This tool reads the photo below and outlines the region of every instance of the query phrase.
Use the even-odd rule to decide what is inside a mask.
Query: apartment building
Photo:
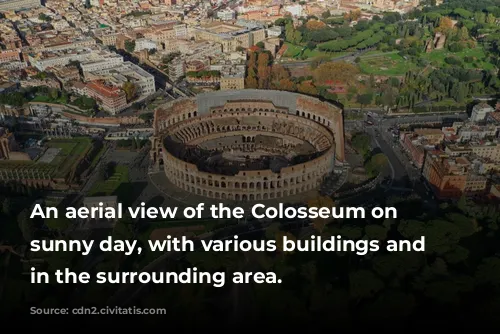
[[[221,75],[219,83],[220,83],[220,90],[237,90],[244,89],[245,65],[212,65],[210,70],[219,71]]]
[[[89,55],[89,57],[80,63],[80,66],[84,75],[90,72],[103,70],[115,67],[121,65],[123,62],[123,57],[117,54],[108,52],[100,52]]]
[[[236,15],[235,11],[234,10],[226,9],[227,10],[222,10],[217,12],[217,18],[221,19],[223,21],[230,21],[235,19]]]
[[[478,104],[473,107],[470,119],[473,122],[477,122],[484,121],[489,113],[494,112],[494,108],[489,105],[488,104],[483,102]]]
[[[85,91],[86,95],[90,97],[95,99],[102,108],[104,110],[114,115],[125,109],[127,106],[126,93],[120,88],[106,84],[101,81],[94,81],[86,84]]]
[[[222,52],[229,52],[236,51],[238,47],[247,48],[265,39],[266,38],[265,29],[258,27],[250,28],[243,26],[234,24],[230,24],[222,22],[216,22],[203,26],[194,28],[194,35],[197,40],[203,40],[218,43],[222,45]]]
[[[487,189],[487,177],[480,175],[474,170],[472,163],[464,156],[456,157],[452,157],[441,151],[428,151],[425,158],[422,174],[429,184],[438,198],[443,199],[458,198],[465,194],[468,195],[483,194]]]
[[[485,125],[465,124],[458,129],[457,133],[458,141],[463,142],[467,142],[473,140],[481,140],[487,138],[493,138],[497,137],[499,127],[495,125]]]
[[[155,80],[153,75],[147,72],[140,67],[130,62],[123,62],[116,66],[112,67],[108,67],[93,71],[84,73],[86,79],[93,81],[100,80],[117,87],[122,87],[125,82],[133,82],[137,90],[137,95],[140,97],[148,96],[156,92]]]
[[[70,50],[56,51],[45,51],[37,53],[32,53],[28,54],[29,63],[40,71],[45,71],[47,68],[52,67],[64,66],[68,64],[72,61],[77,61],[81,62],[86,60],[93,54],[93,50],[89,49],[76,50],[75,48]]]

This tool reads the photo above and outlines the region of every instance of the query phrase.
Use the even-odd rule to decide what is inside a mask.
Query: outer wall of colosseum
[[[333,171],[335,160],[344,161],[344,136],[342,110],[336,106],[304,95],[279,91],[243,90],[201,94],[196,97],[173,101],[156,110],[154,124],[155,134],[152,138],[151,158],[158,168],[163,167],[168,179],[177,186],[189,192],[214,199],[243,201],[262,200],[285,197],[318,188],[325,175]],[[234,175],[221,175],[200,171],[196,165],[181,160],[163,148],[163,141],[166,136],[174,136],[179,142],[189,145],[200,145],[207,141],[216,142],[218,149],[229,150],[242,148],[253,149],[266,145],[255,138],[265,138],[266,135],[272,136],[280,144],[265,148],[278,152],[302,143],[306,143],[317,152],[323,152],[320,156],[307,162],[283,168],[277,173],[268,169],[260,170],[242,170]],[[227,138],[233,138],[237,136],[242,137],[242,142],[227,142]]]

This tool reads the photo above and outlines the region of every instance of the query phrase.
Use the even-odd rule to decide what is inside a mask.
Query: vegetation
[[[104,173],[102,178],[100,178],[100,181],[96,182],[89,192],[89,196],[101,196],[118,195],[115,193],[119,188],[121,184],[129,182],[128,171],[128,167],[119,165],[115,165],[111,163],[104,166],[102,171],[99,171],[99,173]]]
[[[136,44],[134,40],[126,40],[125,43],[125,50],[130,53],[133,53],[135,50]]]
[[[485,7],[470,3],[463,4],[457,0],[453,0],[438,8],[431,4],[422,10],[416,9],[408,14],[386,13],[381,17],[375,16],[371,21],[360,19],[359,11],[353,11],[341,17],[333,17],[327,12],[319,18],[309,17],[300,19],[302,24],[295,26],[289,18],[279,19],[274,23],[285,27],[285,39],[289,48],[285,56],[303,59],[311,58],[310,76],[296,77],[287,76],[280,65],[274,65],[270,73],[277,74],[275,79],[271,78],[271,87],[325,97],[351,107],[382,106],[388,109],[422,112],[433,110],[460,110],[477,95],[494,95],[500,88],[499,70],[500,62],[500,27],[497,23],[500,14],[495,1],[480,1]],[[347,69],[349,64],[341,61],[329,62],[339,52],[355,56],[354,67],[358,68],[359,72],[348,70],[349,75],[342,76],[342,71],[327,71],[317,70],[320,65],[324,70],[336,64]],[[329,85],[317,75],[325,77],[330,76]],[[399,84],[393,84],[392,79],[398,79]]]
[[[250,322],[263,321],[280,323],[280,327],[311,326],[311,318],[318,327],[329,326],[334,319],[336,329],[347,329],[360,324],[402,326],[406,324],[444,324],[448,327],[463,323],[459,319],[482,319],[482,324],[496,315],[499,290],[498,279],[500,236],[498,226],[500,218],[496,205],[471,203],[462,198],[456,206],[444,203],[435,211],[428,211],[419,200],[388,198],[384,205],[398,208],[398,217],[394,219],[341,219],[329,224],[315,223],[313,234],[324,239],[336,236],[356,241],[360,249],[359,255],[352,251],[294,252],[231,252],[227,253],[193,252],[178,257],[173,261],[164,261],[162,270],[178,272],[192,267],[211,272],[225,272],[230,278],[233,271],[275,272],[284,283],[273,285],[264,284],[234,285],[227,278],[225,287],[215,288],[208,284],[187,284],[180,287],[175,284],[154,284],[134,297],[136,307],[151,307],[155,305],[166,307],[169,324],[193,328],[197,326],[184,320],[196,307],[205,320],[238,317],[241,313]],[[0,262],[9,269],[4,276],[4,292],[1,296],[4,314],[11,314],[28,306],[57,305],[103,305],[120,285],[87,284],[75,289],[59,284],[52,284],[48,290],[42,285],[30,285],[17,256],[11,256],[9,260]],[[43,234],[42,226],[49,226],[50,232],[57,235],[67,227],[68,222],[34,220],[26,219],[26,214],[14,206],[14,200],[5,198],[1,214],[4,222],[1,227],[12,226],[13,236],[24,243]],[[156,254],[144,253],[125,258],[116,253],[107,253],[95,267],[95,271],[136,271],[153,259]],[[76,271],[86,267],[77,253],[60,252],[52,254],[37,254],[47,260],[47,271],[70,265]],[[295,240],[311,239],[277,220],[258,239],[279,240],[284,236]],[[426,241],[425,252],[406,251],[392,252],[384,250],[388,239],[418,241],[423,235]],[[124,240],[134,238],[133,225],[125,219],[116,225],[111,235]],[[367,240],[378,240],[382,248],[377,252],[363,252],[363,246]],[[176,227],[175,222],[163,222],[146,229],[141,235],[149,236],[153,227]],[[166,296],[181,303],[164,303]],[[253,313],[245,312],[246,307],[252,307]],[[293,317],[292,323],[281,320]],[[218,303],[205,303],[214,298]],[[319,197],[315,203],[323,203]]]
[[[203,71],[195,71],[187,72],[186,75],[187,77],[196,78],[208,78],[213,77],[215,78],[220,77],[220,71],[218,71],[214,70],[214,71],[209,70],[205,70]]]

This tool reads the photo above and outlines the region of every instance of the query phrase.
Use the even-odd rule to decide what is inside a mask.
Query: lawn
[[[46,143],[47,147],[60,149],[59,153],[56,155],[50,163],[46,163],[38,161],[1,161],[0,166],[2,168],[6,168],[10,170],[16,170],[24,168],[34,169],[40,173],[45,173],[57,178],[66,178],[72,170],[73,172],[80,162],[92,148],[92,142],[90,138],[79,138],[75,139],[54,139]]]
[[[359,65],[361,71],[366,74],[383,75],[395,75],[393,76],[404,75],[407,71],[418,67],[415,63],[402,57],[395,51],[384,53],[380,53],[380,51],[370,51],[361,57]],[[486,57],[484,50],[480,47],[472,49],[467,49],[460,52],[453,53],[446,50],[435,50],[429,53],[422,53],[419,57],[428,61],[435,67],[440,67],[449,66],[444,62],[445,57],[454,56],[462,60],[465,68],[473,69],[478,68],[488,70],[495,69],[494,65],[484,60]],[[465,63],[464,58],[468,56],[477,59],[470,63]]]
[[[472,49],[466,49],[462,51],[454,53],[444,49],[440,50],[436,50],[430,53],[422,54],[421,57],[431,62],[432,65],[434,63],[438,66],[444,66],[445,64],[444,58],[454,56],[462,60],[465,68],[473,69],[478,68],[489,70],[494,69],[494,65],[484,60],[487,57],[482,47],[477,47]],[[470,63],[465,63],[464,58],[468,56],[477,59]]]
[[[75,139],[54,139],[46,143],[49,148],[59,148],[60,152],[49,165],[57,168],[57,172],[56,175],[60,177],[65,177],[70,171],[75,169],[80,162],[92,148],[92,142],[90,138],[79,138]]]
[[[89,192],[88,196],[104,196],[117,195],[115,193],[120,186],[120,185],[125,184],[129,182],[129,172],[127,166],[123,166],[117,165],[113,174],[113,175],[104,181],[99,181],[95,183]]]
[[[367,74],[382,75],[391,75],[396,76],[403,75],[409,70],[417,66],[402,57],[396,53],[392,52],[386,54],[374,55],[369,55],[361,58],[359,65],[362,72]]]
[[[292,58],[296,58],[300,56],[303,49],[304,49],[302,56],[305,58],[314,58],[322,56],[327,57],[333,58],[342,56],[348,54],[348,52],[344,52],[330,53],[324,52],[317,49],[311,50],[302,46],[295,45],[287,42],[285,43],[288,47],[288,48],[284,55],[284,57]]]

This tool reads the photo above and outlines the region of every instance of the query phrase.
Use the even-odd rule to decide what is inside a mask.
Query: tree
[[[309,20],[306,24],[306,28],[311,31],[324,29],[326,26],[326,24],[324,22],[316,20]]]
[[[125,50],[130,53],[133,53],[135,50],[136,45],[135,41],[131,40],[126,40],[125,43]]]
[[[353,272],[349,274],[349,285],[350,295],[352,299],[358,300],[373,297],[377,293],[384,288],[384,283],[375,274],[368,270],[358,270],[360,271]]]
[[[128,81],[123,84],[122,88],[124,91],[126,95],[127,101],[128,102],[132,101],[136,96],[137,92],[137,88],[135,84],[132,82]]]
[[[373,155],[367,162],[364,167],[367,174],[373,177],[380,173],[384,167],[388,165],[388,160],[386,156],[382,153],[378,153],[378,154]]]
[[[308,201],[308,207],[311,208],[311,207],[322,208],[322,207],[331,208],[335,206],[335,204],[332,198],[327,196],[319,196],[315,198]],[[331,221],[332,223],[332,219],[326,219],[318,217],[318,218],[313,219],[312,223],[313,223],[314,228],[321,233],[323,232],[327,224],[328,225]]]
[[[18,224],[23,236],[24,240],[29,243],[33,240],[35,233],[36,229],[34,223],[34,222],[29,216],[28,209],[25,209],[18,214],[17,220]]]
[[[361,105],[361,109],[364,106],[368,105],[372,102],[373,98],[373,94],[371,93],[366,93],[364,94],[358,95],[356,101]]]
[[[326,10],[328,11],[323,12],[321,15],[323,19],[326,19],[330,17],[331,15],[331,14],[330,10]]]
[[[371,148],[371,140],[370,136],[366,133],[365,133],[360,132],[353,135],[351,140],[351,144],[354,149],[359,153],[365,156],[370,152]]]
[[[457,36],[460,41],[468,41],[470,39],[469,32],[467,28],[468,27],[462,26],[458,31]]]
[[[38,17],[39,20],[47,22],[51,22],[52,20],[52,18],[43,13],[40,13]]]
[[[50,99],[54,100],[58,99],[59,95],[59,91],[56,89],[49,89],[49,93],[48,91],[49,97]]]
[[[444,34],[447,35],[453,30],[453,27],[454,25],[451,19],[448,17],[443,16],[443,17],[440,18],[439,25],[435,30],[435,32],[439,32]]]
[[[58,218],[49,218],[45,220],[45,225],[51,230],[57,231],[60,236],[64,231],[66,231],[71,225],[71,224],[70,220],[64,217],[60,217]]]
[[[309,95],[314,96],[318,95],[318,91],[316,87],[311,83],[313,82],[304,82],[299,84],[298,83],[297,88],[298,92]]]
[[[323,85],[329,81],[334,80],[349,84],[354,83],[359,72],[358,68],[354,65],[344,62],[326,62],[328,63],[323,63],[315,70],[313,74],[315,81],[316,85]]]
[[[6,197],[3,201],[2,206],[2,210],[4,214],[8,216],[12,214],[12,200],[8,197]]]
[[[271,72],[270,61],[271,63],[271,57],[269,53],[267,52],[261,52],[258,56],[257,72],[258,80],[258,88],[263,89],[267,89],[269,85],[269,83]]]
[[[395,88],[387,85],[384,85],[381,92],[380,103],[389,108],[391,108],[396,104],[399,91]]]
[[[129,240],[133,238],[134,236],[133,226],[131,222],[126,220],[118,220],[113,228],[113,230],[112,235],[114,240]]]

